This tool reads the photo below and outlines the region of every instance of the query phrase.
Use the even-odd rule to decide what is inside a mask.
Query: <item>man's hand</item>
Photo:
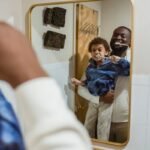
[[[15,87],[20,84],[28,80],[38,77],[47,76],[46,74],[40,66],[35,54],[29,42],[22,33],[21,33],[9,25],[3,22],[0,22],[0,78],[1,80],[5,80],[10,83],[13,87]]]
[[[118,56],[113,55],[108,58],[110,59],[112,63],[117,63],[121,58]]]
[[[110,91],[106,94],[105,95],[100,97],[100,100],[104,102],[105,103],[112,103],[114,99],[114,91],[110,90],[112,91]]]

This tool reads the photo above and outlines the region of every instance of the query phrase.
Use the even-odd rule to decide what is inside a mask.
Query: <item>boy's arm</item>
[[[116,71],[117,71],[119,75],[128,76],[129,76],[130,72],[130,64],[126,59],[113,55],[110,57],[111,62],[115,64],[116,64]]]
[[[130,75],[130,63],[125,59],[121,58],[118,62],[118,66],[120,67],[119,74],[119,75],[128,76]]]

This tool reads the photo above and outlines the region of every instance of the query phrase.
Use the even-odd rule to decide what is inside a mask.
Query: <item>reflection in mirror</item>
[[[130,79],[131,75],[130,70],[132,45],[131,44],[132,12],[132,5],[130,0],[126,0],[122,1],[118,0],[104,0],[102,1],[66,2],[43,4],[38,4],[31,7],[29,15],[29,24],[30,38],[41,64],[50,75],[56,79],[62,91],[64,99],[72,111],[74,111],[77,117],[84,125],[94,142],[108,142],[120,144],[127,143],[129,137],[130,115],[130,94],[131,86]]]

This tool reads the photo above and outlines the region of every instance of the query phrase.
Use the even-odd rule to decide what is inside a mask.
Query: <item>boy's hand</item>
[[[82,81],[79,80],[75,78],[72,78],[71,81],[72,84],[77,85],[82,85]]]

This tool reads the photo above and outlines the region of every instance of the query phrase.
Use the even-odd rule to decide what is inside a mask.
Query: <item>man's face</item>
[[[112,53],[114,53],[116,55],[121,56],[123,52],[124,53],[127,49],[129,46],[130,48],[131,37],[130,33],[127,29],[123,28],[117,28],[113,33],[110,43],[111,49],[112,49]]]

